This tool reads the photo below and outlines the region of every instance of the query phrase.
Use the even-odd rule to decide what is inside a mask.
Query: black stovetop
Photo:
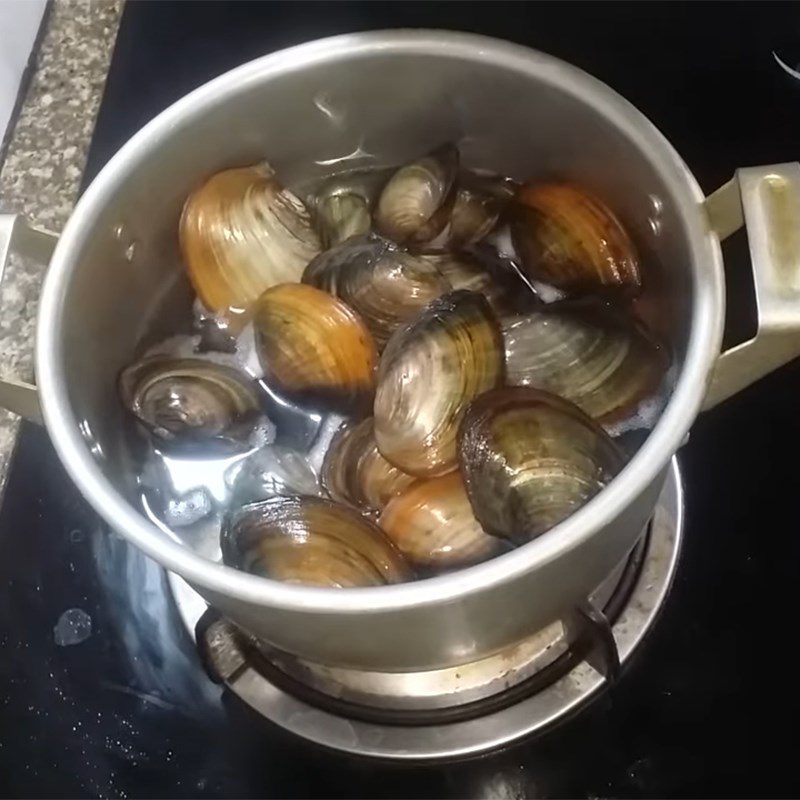
[[[281,733],[207,680],[169,599],[162,571],[107,529],[67,480],[43,431],[24,425],[0,513],[0,793],[6,796],[386,796],[555,796],[796,795],[800,790],[793,724],[800,710],[791,652],[800,570],[796,454],[800,445],[800,367],[800,362],[785,368],[698,421],[680,457],[687,486],[687,531],[678,577],[659,622],[615,686],[575,717],[540,738],[475,761],[426,767],[384,765],[321,751]],[[165,106],[204,81],[253,57],[302,41],[340,32],[398,26],[457,28],[511,39],[563,57],[609,83],[646,113],[680,151],[706,191],[727,180],[736,166],[798,159],[800,151],[800,83],[778,68],[772,50],[796,65],[800,55],[800,8],[796,5],[494,4],[127,3],[87,169],[87,182],[130,135]],[[53,627],[71,607],[91,616],[91,635],[75,645],[57,645]],[[730,248],[731,300],[735,311],[748,303],[750,289],[740,240]]]

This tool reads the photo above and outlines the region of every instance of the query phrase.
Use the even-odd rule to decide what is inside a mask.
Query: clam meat
[[[470,501],[476,517],[487,533],[504,538],[518,545],[537,537],[568,517],[598,493],[620,470],[624,462],[623,453],[599,425],[575,405],[550,393],[526,387],[512,387],[484,393],[470,405],[459,429],[459,461]]]
[[[417,567],[440,568],[455,568],[483,561],[509,549],[507,542],[484,532],[474,515],[459,472],[455,471],[443,476],[417,482],[387,503],[377,523],[409,562]]]
[[[119,379],[119,389],[123,404],[154,436],[166,443],[212,442],[232,444],[242,441],[253,427],[260,414],[259,395],[252,380],[246,375],[231,367],[203,358],[175,358],[164,355],[152,355],[134,363],[122,372]]]
[[[594,309],[575,309],[560,303],[526,313],[501,319],[506,358],[506,380],[509,385],[529,386],[552,392],[574,403],[590,416],[604,423],[613,422],[631,413],[641,401],[653,395],[663,380],[669,361],[667,351],[632,321],[601,307]]]
[[[355,425],[346,423],[339,430],[331,443],[322,466],[321,481],[328,494],[336,501],[346,503],[367,511],[379,511],[393,498],[413,483],[415,478],[403,472],[388,462],[378,450],[374,434],[374,423],[371,417]]]
[[[285,497],[249,504],[231,511],[224,521],[221,539],[223,560],[226,564],[254,574],[289,583],[322,587],[345,588],[383,585],[408,580],[411,574],[403,558],[379,528],[355,510],[343,505],[317,497]]]
[[[328,293],[307,285],[298,283],[277,285],[263,293],[256,304],[253,321],[258,355],[267,383],[281,394],[294,401],[361,414],[369,408],[374,391],[377,351],[372,336],[358,315],[348,306]]]
[[[437,148],[424,157],[402,167],[390,178],[380,195],[374,215],[375,224],[379,232],[400,244],[408,243],[417,244],[432,241],[447,226],[454,198],[454,187],[459,165],[459,153],[455,146],[447,144]]]
[[[468,404],[480,394],[501,384],[503,376],[503,358],[502,339],[495,317],[486,299],[480,293],[457,291],[447,294],[429,304],[416,318],[393,334],[386,347],[380,363],[374,407],[375,436],[379,451],[390,462],[406,473],[422,477],[431,477],[449,472],[456,467],[456,431]]]
[[[320,241],[312,225],[308,210],[294,194],[280,184],[271,167],[262,165],[224,170],[212,176],[189,196],[184,207],[179,229],[181,251],[191,282],[203,303],[210,311],[228,316],[232,319],[248,310],[263,291],[277,284],[299,280],[306,265],[320,250]]]
[[[636,248],[624,227],[611,210],[599,199],[570,183],[533,183],[522,186],[516,197],[511,223],[512,240],[523,267],[530,277],[572,294],[613,292],[631,295],[638,293],[641,287],[640,265]]]

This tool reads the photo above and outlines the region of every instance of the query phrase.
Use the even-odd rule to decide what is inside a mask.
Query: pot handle
[[[0,282],[12,252],[24,257],[29,257],[47,265],[52,255],[58,238],[55,234],[28,225],[21,215],[7,214],[0,214]],[[0,406],[27,419],[39,423],[43,422],[36,385],[4,377],[0,381]]]
[[[782,164],[739,169],[731,180],[708,197],[705,204],[711,224],[721,241],[745,224],[749,242],[757,306],[758,324],[756,335],[750,340],[731,348],[720,355],[712,375],[703,409],[713,407],[800,354],[800,162]]]

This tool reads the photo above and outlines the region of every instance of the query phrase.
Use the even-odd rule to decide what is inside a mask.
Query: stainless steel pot
[[[712,406],[800,352],[800,164],[741,169],[731,182],[706,199],[679,155],[645,117],[603,83],[549,56],[498,40],[440,31],[395,31],[347,35],[299,46],[260,59],[225,74],[177,102],[135,135],[107,165],[81,198],[53,253],[41,300],[36,356],[38,391],[45,423],[60,457],[78,488],[112,527],[168,569],[178,573],[230,619],[279,648],[318,662],[380,670],[409,670],[462,663],[493,652],[552,621],[580,602],[630,550],[651,514],[669,463],[703,404]],[[282,585],[209,562],[169,538],[144,517],[134,499],[115,381],[180,270],[175,234],[182,201],[199,179],[215,170],[268,157],[287,182],[301,183],[343,165],[403,162],[445,140],[458,140],[466,163],[523,178],[554,172],[580,180],[610,201],[633,232],[644,254],[648,294],[644,300],[672,341],[678,365],[672,397],[651,436],[622,473],[595,499],[556,528],[516,551],[469,569],[413,584],[361,590],[329,590]],[[725,304],[720,240],[747,222],[761,323],[754,340],[719,355]],[[8,216],[0,219],[0,264],[11,246],[46,258],[52,245],[47,236]],[[28,415],[37,413],[36,394],[23,384],[4,383],[0,403]]]

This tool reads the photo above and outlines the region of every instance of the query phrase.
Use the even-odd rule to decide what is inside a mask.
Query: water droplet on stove
[[[55,643],[59,646],[69,646],[79,644],[90,637],[92,628],[90,615],[79,608],[70,608],[60,616],[53,630]]]

